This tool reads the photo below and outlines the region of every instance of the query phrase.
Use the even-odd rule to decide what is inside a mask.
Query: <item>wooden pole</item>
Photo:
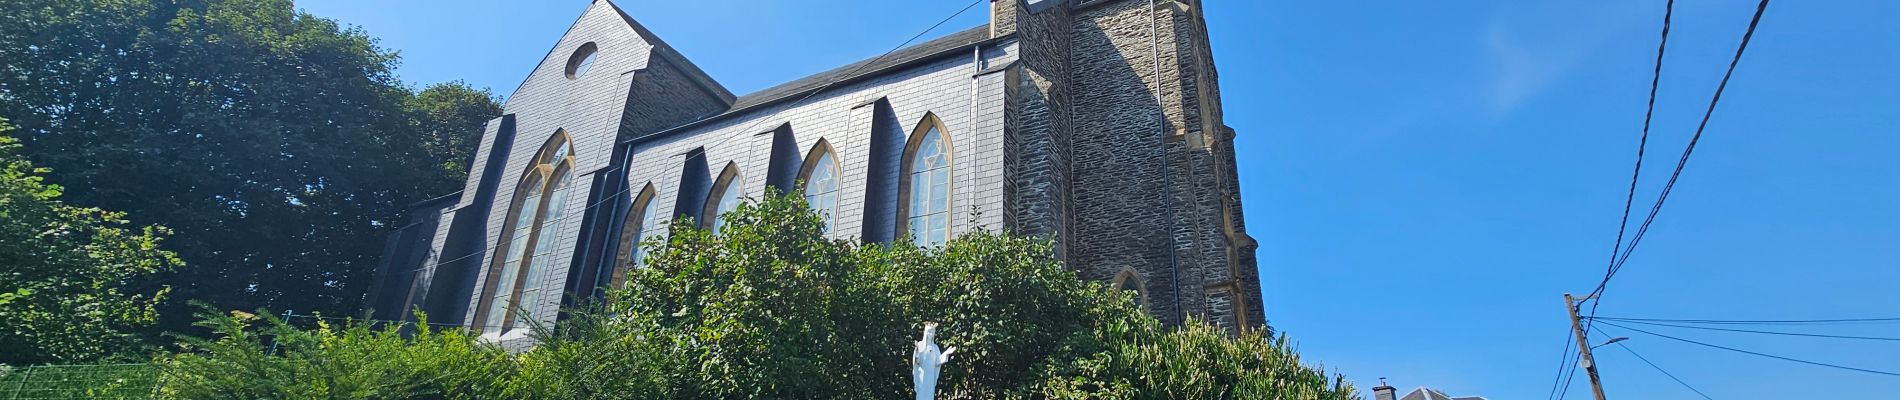
[[[1580,353],[1580,362],[1590,379],[1593,392],[1596,400],[1606,400],[1599,375],[1594,362],[1591,345],[1587,338],[1587,334],[1581,322],[1576,301],[1571,294],[1567,293],[1564,296],[1567,311],[1573,327]]]

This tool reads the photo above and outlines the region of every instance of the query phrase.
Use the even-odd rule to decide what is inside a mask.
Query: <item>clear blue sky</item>
[[[1502,400],[1539,398],[1549,391],[1566,327],[1560,294],[1588,292],[1603,272],[1628,183],[1664,0],[1567,2],[1493,1],[1205,1],[1229,124],[1237,129],[1246,216],[1257,239],[1268,319],[1294,337],[1307,357],[1344,372],[1366,389],[1383,376],[1404,389],[1422,385]],[[1900,177],[1900,1],[1784,0],[1773,4],[1687,170],[1654,228],[1613,286],[1601,312],[1611,316],[1720,319],[1796,319],[1900,316]],[[745,93],[880,53],[963,5],[965,0],[664,1],[624,0],[621,5],[735,92]],[[320,0],[302,2],[309,12],[363,27],[403,55],[402,78],[417,85],[459,79],[505,94],[513,89],[588,2]],[[1652,200],[1697,122],[1753,10],[1754,1],[1679,1],[1650,150],[1638,208]],[[1900,378],[1833,370],[1731,353],[1631,333],[1629,345],[1717,399],[1888,398],[1900,391]],[[1758,351],[1873,369],[1900,371],[1900,344],[1661,329],[1665,333]],[[1696,397],[1615,347],[1605,347],[1599,360],[1612,398],[1670,399]],[[1825,329],[1825,333],[1900,336],[1900,325],[1863,325]],[[985,23],[981,6],[931,35]],[[1582,376],[1569,396],[1588,398]]]

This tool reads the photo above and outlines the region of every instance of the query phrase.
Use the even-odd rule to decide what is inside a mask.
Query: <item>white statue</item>
[[[937,334],[937,324],[933,322],[925,322],[922,340],[915,342],[915,349],[912,359],[913,382],[917,400],[930,400],[934,399],[937,381],[941,371],[941,366],[949,361],[950,355],[957,349],[953,346],[940,351],[938,346],[935,342]]]

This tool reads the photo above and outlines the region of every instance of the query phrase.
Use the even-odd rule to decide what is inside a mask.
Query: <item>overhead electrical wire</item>
[[[1770,0],[1761,0],[1758,5],[1730,63],[1712,96],[1708,106],[1696,130],[1685,147],[1669,178],[1657,197],[1644,220],[1629,241],[1627,247],[1623,248],[1622,255],[1617,257],[1607,271],[1604,278],[1587,299],[1595,300],[1588,315],[1594,317],[1602,301],[1602,295],[1608,284],[1627,262],[1649,230],[1674,188],[1704,133],[1709,122],[1720,100],[1756,30]],[[1594,319],[1589,322],[1594,324]]]
[[[1604,320],[1602,324],[1672,340],[1708,347],[1781,360],[1805,364],[1867,373],[1900,377],[1900,373],[1844,366],[1835,364],[1825,363],[1763,353],[1707,343],[1648,331],[1618,324]]]
[[[1663,64],[1665,57],[1673,13],[1673,0],[1668,0],[1666,4],[1652,74],[1652,78],[1634,167],[1617,235],[1603,280],[1584,298],[1593,300],[1603,291],[1614,274],[1616,261],[1622,251],[1623,242],[1646,152],[1647,142],[1653,117]],[[1567,393],[1570,378],[1574,378],[1576,363],[1570,356],[1570,345],[1576,341],[1568,331],[1566,336],[1571,338],[1566,341],[1564,365],[1560,367],[1557,379],[1562,380],[1561,393],[1556,385],[1552,389],[1552,399],[1562,399]],[[1595,305],[1601,302],[1593,303],[1591,314],[1595,313]],[[1564,367],[1568,367],[1570,372],[1565,372]]]
[[[1654,322],[1727,325],[1812,325],[1847,324],[1900,323],[1900,318],[1867,318],[1833,319],[1785,320],[1722,320],[1700,319],[1673,319],[1639,318],[1607,317],[1598,316],[1591,318],[1611,321],[1628,322]]]
[[[1560,355],[1560,363],[1557,373],[1554,377],[1547,399],[1553,400],[1557,398],[1559,388],[1559,384],[1563,382],[1566,372],[1575,365],[1571,358],[1577,353],[1572,351],[1572,345],[1574,344],[1575,336],[1571,328],[1567,327],[1564,332],[1565,342],[1563,346],[1563,351]]]
[[[1681,174],[1703,135],[1710,120],[1747,47],[1751,40],[1770,1],[1761,0],[1724,75],[1714,93],[1703,117],[1679,159],[1677,164],[1645,219],[1631,238],[1628,246],[1620,257],[1610,269],[1604,282],[1600,286],[1605,285],[1625,264],[1644,237],[1671,193]]]
[[[1635,321],[1615,320],[1619,322],[1657,326],[1720,331],[1777,335],[1843,339],[1889,341],[1900,341],[1900,338],[1886,337],[1872,337],[1837,335],[1768,331],[1763,331],[1714,327],[1672,324],[1655,322]],[[1609,319],[1602,319],[1606,321],[1613,321]]]
[[[1684,387],[1694,392],[1707,400],[1713,400],[1710,396],[1691,385],[1635,351],[1622,342],[1617,342],[1616,345],[1659,372],[1673,380]],[[1609,334],[1597,328],[1597,332],[1602,333],[1609,337]]]
[[[1672,21],[1674,0],[1668,0],[1665,5],[1665,9],[1648,98],[1635,162],[1618,231],[1611,255],[1606,266],[1606,274],[1602,281],[1587,297],[1593,297],[1603,291],[1613,274],[1617,259],[1622,251],[1622,246],[1641,173],[1656,102],[1657,94]]]

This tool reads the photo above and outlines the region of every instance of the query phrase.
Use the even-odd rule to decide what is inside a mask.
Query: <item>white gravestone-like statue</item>
[[[915,342],[915,349],[912,359],[913,382],[917,400],[930,400],[934,399],[937,381],[941,371],[941,366],[949,361],[950,355],[956,350],[954,346],[940,351],[938,346],[935,342],[937,335],[937,323],[926,321],[922,340]]]

